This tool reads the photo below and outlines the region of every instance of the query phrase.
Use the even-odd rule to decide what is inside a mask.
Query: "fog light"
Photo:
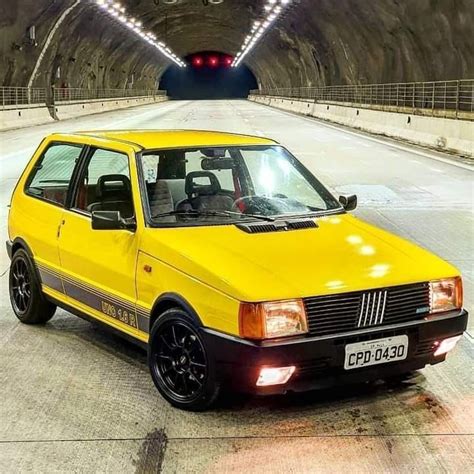
[[[295,370],[295,366],[289,366],[291,367],[271,368],[261,368],[259,376],[256,386],[265,386],[278,385],[287,383],[290,378]]]
[[[457,336],[445,339],[440,343],[436,350],[434,354],[434,356],[439,356],[447,353],[453,349],[454,349],[457,343],[461,338],[462,336],[460,335],[458,336]]]

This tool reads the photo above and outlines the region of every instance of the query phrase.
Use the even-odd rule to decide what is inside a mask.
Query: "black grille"
[[[300,229],[304,229],[317,228],[318,226],[315,221],[311,220],[302,220],[300,221],[287,221],[288,229],[292,229],[295,230]]]
[[[269,223],[263,224],[259,223],[255,224],[252,223],[248,224],[236,224],[239,229],[251,234],[256,233],[261,233],[280,232],[298,230],[317,228],[318,227],[317,223],[313,220],[306,219],[304,220],[295,220],[277,221],[273,223]]]
[[[325,335],[346,332],[362,328],[382,326],[418,320],[423,319],[429,311],[430,300],[428,283],[418,283],[403,286],[391,287],[381,289],[305,298],[304,302],[308,319],[309,331],[311,335]]]
[[[256,233],[268,233],[275,232],[276,230],[275,226],[272,224],[238,224],[237,226],[239,229],[251,234]]]

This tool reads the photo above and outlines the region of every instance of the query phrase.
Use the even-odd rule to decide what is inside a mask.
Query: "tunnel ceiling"
[[[474,2],[470,0],[294,0],[286,13],[245,60],[263,87],[456,79],[474,77]],[[157,51],[114,22],[88,0],[21,0],[4,2],[0,6],[0,24],[1,76],[3,85],[42,85],[67,83],[71,87],[153,87],[169,64]],[[177,4],[167,5],[161,0],[127,0],[121,2],[130,14],[141,20],[144,26],[172,48],[177,55],[183,57],[196,51],[215,50],[236,55],[251,25],[263,11],[264,0],[224,0],[222,4],[204,6],[202,0],[183,0]],[[26,37],[27,28],[33,24],[36,28],[36,45]]]

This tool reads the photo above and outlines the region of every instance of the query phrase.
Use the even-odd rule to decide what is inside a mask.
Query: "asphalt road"
[[[446,363],[425,369],[403,383],[380,383],[291,396],[259,399],[240,396],[227,397],[216,410],[199,414],[185,413],[169,407],[158,395],[148,374],[145,354],[130,344],[62,311],[45,327],[30,327],[19,324],[10,309],[7,290],[8,259],[3,251],[0,256],[0,472],[218,472],[401,472],[471,472],[474,465],[474,422],[473,323]],[[16,179],[43,136],[54,131],[114,128],[172,128],[213,129],[269,136],[284,144],[336,193],[358,193],[360,203],[356,215],[414,241],[458,266],[464,275],[466,305],[472,313],[474,297],[474,192],[473,169],[460,159],[360,134],[244,101],[194,102],[171,102],[108,113],[48,125],[0,133],[0,239],[6,240],[7,204]]]

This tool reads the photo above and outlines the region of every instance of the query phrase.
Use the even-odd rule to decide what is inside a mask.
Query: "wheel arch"
[[[194,321],[199,327],[203,326],[202,322],[197,312],[189,302],[182,296],[176,293],[165,293],[158,297],[153,306],[150,315],[150,326],[149,324],[150,331],[157,319],[166,311],[173,308],[178,308],[186,312]]]
[[[34,272],[38,282],[41,284],[42,280],[40,273],[35,261],[34,255],[31,249],[27,243],[24,239],[20,237],[16,237],[12,243],[12,259],[17,251],[21,249],[25,251],[31,260]]]
[[[18,237],[13,240],[12,245],[12,256],[20,249],[21,249],[25,250],[32,259],[34,258],[33,253],[31,249],[24,239],[20,238],[22,237]]]

